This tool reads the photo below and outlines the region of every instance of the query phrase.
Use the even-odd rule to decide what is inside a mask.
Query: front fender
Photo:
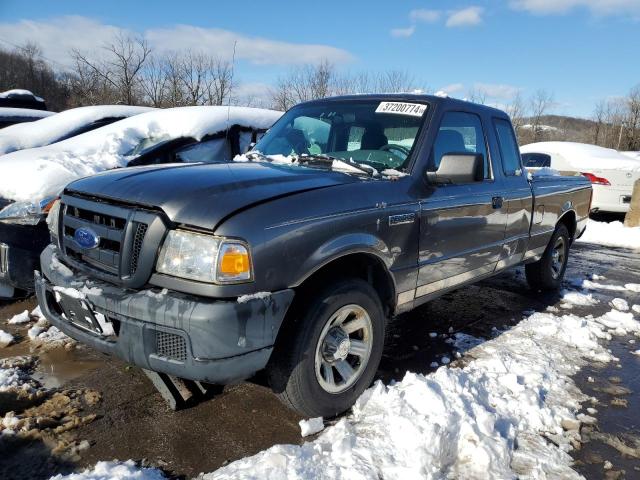
[[[332,239],[318,247],[313,252],[302,265],[299,271],[304,273],[294,280],[294,286],[298,286],[320,269],[340,258],[348,255],[357,254],[367,254],[372,256],[379,260],[385,267],[388,272],[394,261],[394,257],[392,251],[382,239],[374,235],[366,233],[353,233],[342,235]]]

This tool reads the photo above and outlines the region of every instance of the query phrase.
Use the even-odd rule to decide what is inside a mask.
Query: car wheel
[[[384,344],[385,320],[381,303],[376,291],[367,283],[357,278],[340,282],[314,295],[302,312],[299,308],[283,337],[279,339],[268,369],[268,373],[271,387],[284,404],[307,417],[330,417],[338,415],[348,409],[371,383],[380,361]]]
[[[529,284],[534,289],[547,291],[559,289],[561,285],[566,269],[570,246],[570,238],[569,233],[565,225],[561,224],[557,226],[541,259],[535,263],[527,264],[525,268],[526,277]]]

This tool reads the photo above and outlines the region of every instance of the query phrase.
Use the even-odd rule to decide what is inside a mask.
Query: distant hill
[[[573,117],[557,115],[546,115],[541,118],[539,128],[540,141],[569,141],[585,143],[593,143],[596,126],[595,122],[591,120]],[[524,118],[518,133],[520,138],[520,143],[525,144],[533,141],[532,118]]]

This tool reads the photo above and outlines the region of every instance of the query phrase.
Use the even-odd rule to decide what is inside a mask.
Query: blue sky
[[[405,69],[429,90],[447,89],[454,96],[464,97],[470,88],[484,90],[493,103],[506,103],[518,89],[526,97],[538,88],[554,92],[556,112],[589,117],[597,100],[623,95],[640,81],[640,0],[606,0],[380,1],[251,1],[233,2],[195,1],[82,1],[0,0],[0,44],[17,43],[30,39],[40,43],[47,57],[63,65],[69,48],[97,49],[118,27],[146,36],[154,49],[202,48],[221,56],[229,56],[233,40],[238,39],[238,77],[248,89],[260,90],[294,65],[327,58],[345,71]]]

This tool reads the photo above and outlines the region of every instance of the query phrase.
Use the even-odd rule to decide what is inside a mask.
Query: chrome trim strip
[[[3,277],[9,270],[9,246],[4,243],[0,243],[0,273]]]
[[[406,303],[408,303],[414,300],[416,291],[415,289],[411,289],[411,290],[403,292],[398,294],[397,303],[398,305],[402,305]]]
[[[490,273],[495,269],[495,264],[491,264],[472,270],[425,285],[419,287],[416,291],[416,298],[460,284],[464,283],[478,276]]]

